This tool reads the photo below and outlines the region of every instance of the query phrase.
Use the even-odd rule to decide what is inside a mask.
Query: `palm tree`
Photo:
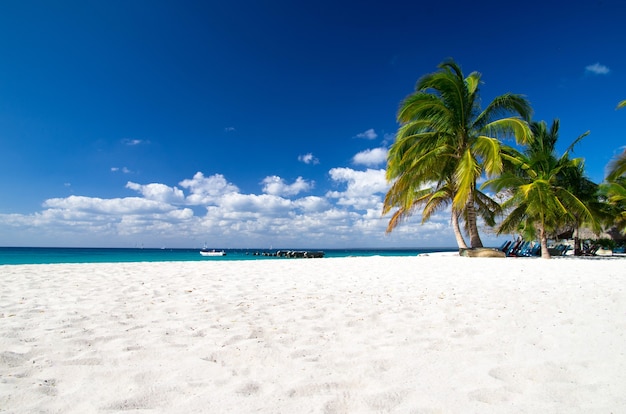
[[[626,175],[626,148],[622,153],[613,160],[611,162],[608,167],[609,168],[609,172],[607,176],[607,181],[613,181],[617,180],[621,176]],[[618,109],[626,107],[626,99],[617,104],[616,110]]]
[[[494,202],[476,189],[476,182],[483,174],[496,175],[502,171],[501,142],[500,138],[514,136],[520,144],[531,140],[531,133],[526,121],[531,111],[528,101],[523,96],[508,93],[497,97],[481,112],[479,102],[479,87],[481,76],[477,71],[464,78],[461,68],[453,61],[449,60],[439,64],[439,71],[426,75],[418,80],[415,91],[402,102],[396,118],[400,124],[394,144],[390,147],[386,172],[388,181],[393,182],[384,202],[383,215],[397,208],[389,223],[388,231],[393,230],[401,220],[413,214],[418,207],[425,207],[422,213],[422,221],[428,220],[433,212],[450,205],[453,225],[459,247],[466,247],[459,229],[458,220],[463,218],[472,248],[482,247],[477,225],[477,215],[489,222],[493,215]],[[509,114],[513,116],[499,118]]]
[[[584,165],[582,162],[563,170],[558,184],[565,188],[573,194],[586,205],[596,219],[606,221],[611,217],[607,203],[602,199],[601,195],[600,186],[587,178],[584,171]],[[566,221],[562,229],[569,229],[573,230],[574,240],[574,255],[582,255],[581,242],[579,236],[581,227],[585,224],[583,219],[574,210],[568,223],[567,216],[563,217]]]
[[[585,137],[588,133],[582,134],[570,145],[562,156],[557,158],[555,148],[558,135],[559,122],[555,119],[549,131],[544,122],[532,124],[534,139],[522,152],[510,147],[506,148],[503,156],[506,160],[508,168],[499,176],[485,182],[482,186],[491,188],[497,192],[507,190],[511,197],[503,203],[502,208],[509,212],[498,228],[498,234],[522,232],[528,237],[536,238],[538,234],[541,245],[541,257],[550,258],[547,243],[548,234],[555,231],[566,223],[574,221],[591,225],[596,231],[600,228],[593,211],[580,200],[569,186],[568,177],[577,176],[576,171],[582,171],[582,158],[569,159],[569,154],[575,144]]]
[[[622,234],[626,234],[626,176],[621,176],[612,181],[608,181],[601,186],[603,192],[606,196],[608,203],[612,208],[612,222]]]
[[[614,213],[614,223],[623,234],[626,234],[626,148],[622,153],[612,160],[608,166],[608,173],[606,179],[606,183],[602,185],[602,191],[606,194],[609,204],[613,207]],[[617,109],[626,107],[626,100],[619,102]]]

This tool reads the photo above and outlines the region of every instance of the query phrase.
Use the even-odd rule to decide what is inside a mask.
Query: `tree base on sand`
[[[485,257],[502,258],[507,257],[505,253],[497,249],[493,248],[460,248],[459,251],[459,255],[465,257]]]

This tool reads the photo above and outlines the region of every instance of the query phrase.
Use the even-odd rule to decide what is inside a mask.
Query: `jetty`
[[[255,252],[254,255],[267,256],[277,257],[294,258],[322,258],[326,255],[324,251],[306,251],[284,250],[279,250],[275,252]]]

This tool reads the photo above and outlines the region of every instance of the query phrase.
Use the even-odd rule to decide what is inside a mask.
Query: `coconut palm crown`
[[[501,174],[503,168],[502,151],[502,139],[513,137],[519,143],[527,143],[533,138],[527,122],[531,113],[530,105],[523,96],[509,93],[496,97],[481,111],[479,97],[480,73],[473,72],[465,78],[460,68],[452,59],[438,65],[439,71],[424,76],[418,80],[415,91],[401,103],[397,116],[400,125],[395,140],[388,153],[386,176],[392,185],[386,196],[383,207],[383,215],[396,209],[389,223],[388,232],[415,212],[418,207],[423,207],[422,221],[428,220],[432,213],[451,205],[453,225],[459,247],[465,247],[465,243],[458,229],[458,219],[462,218],[470,238],[470,247],[482,247],[477,225],[477,215],[482,217],[489,225],[493,220],[493,212],[497,205],[477,189],[476,183],[483,174],[490,176]]]
[[[599,224],[592,209],[579,199],[573,190],[569,188],[568,176],[582,176],[583,158],[570,158],[569,154],[576,143],[586,136],[588,132],[580,136],[572,143],[561,157],[556,157],[555,146],[558,135],[559,121],[555,120],[549,130],[544,122],[531,124],[535,140],[522,152],[510,147],[504,149],[503,156],[507,164],[507,169],[499,176],[485,182],[482,186],[491,188],[497,192],[507,190],[511,196],[503,203],[503,208],[508,214],[498,228],[498,234],[517,233],[521,232],[530,238],[538,237],[541,244],[541,257],[550,258],[547,243],[548,234],[566,223],[574,221],[584,223],[599,232]]]

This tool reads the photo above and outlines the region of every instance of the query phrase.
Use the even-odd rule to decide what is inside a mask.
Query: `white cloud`
[[[132,139],[126,138],[122,140],[122,143],[128,146],[134,146],[139,145],[145,142],[145,141],[138,139]]]
[[[383,194],[385,194],[389,187],[385,177],[385,170],[382,169],[378,170],[368,169],[365,171],[360,171],[347,168],[334,168],[329,171],[331,179],[337,183],[345,183],[346,187],[345,191],[330,191],[325,195],[329,198],[336,199],[337,204],[359,210],[365,210],[371,208],[380,204]]]
[[[585,67],[585,72],[587,73],[591,73],[597,75],[605,75],[607,74],[611,71],[608,67],[597,62],[597,63],[592,64]]]
[[[163,183],[143,184],[129,181],[125,188],[138,192],[136,197],[114,198],[109,199],[74,195],[64,198],[52,198],[45,201],[41,211],[31,214],[0,214],[0,243],[5,245],[28,244],[50,245],[133,246],[137,245],[183,247],[201,246],[206,241],[225,247],[238,247],[315,248],[385,246],[454,246],[454,237],[449,225],[449,211],[436,215],[424,226],[420,225],[419,214],[401,225],[390,235],[384,234],[389,217],[381,217],[383,199],[388,187],[384,169],[371,169],[361,170],[342,167],[329,170],[328,179],[332,189],[317,195],[302,194],[314,190],[313,182],[300,176],[290,184],[278,176],[268,176],[263,181],[263,194],[241,194],[238,187],[219,174],[206,177],[200,172],[174,186]],[[365,164],[376,158],[370,150],[354,157]]]
[[[136,197],[105,199],[73,195],[66,198],[55,198],[49,199],[44,202],[44,207],[61,211],[80,212],[115,215],[120,214],[135,214],[158,213],[170,211],[176,209],[171,205],[163,202]]]
[[[182,203],[184,200],[184,195],[182,191],[176,187],[170,187],[166,185],[158,183],[153,183],[145,185],[141,185],[130,181],[126,185],[127,188],[134,190],[142,194],[146,199],[171,203]]]
[[[368,169],[364,171],[341,167],[342,168],[334,168],[329,171],[330,176],[332,180],[338,183],[347,183],[347,188],[345,193],[354,196],[361,196],[379,193],[385,193],[389,186],[386,179],[384,169]]]
[[[327,199],[323,197],[313,196],[308,196],[295,200],[293,204],[305,212],[310,213],[316,212],[317,213],[322,212],[328,210],[331,206]]]
[[[277,215],[281,216],[289,210],[292,206],[292,201],[273,195],[264,194],[260,195],[249,194],[231,193],[224,196],[221,200],[219,205],[223,210],[227,214],[235,212],[246,212],[261,213],[264,215]]]
[[[319,164],[319,160],[315,157],[314,157],[312,153],[306,153],[308,154],[300,155],[298,157],[298,161],[302,162],[306,164]]]
[[[365,131],[356,135],[357,138],[362,138],[370,140],[376,139],[378,136],[375,131],[374,129],[369,129]]]
[[[179,185],[184,188],[189,189],[191,193],[187,198],[187,202],[193,205],[201,205],[214,203],[218,199],[225,194],[234,193],[239,191],[238,187],[233,184],[227,182],[224,176],[220,174],[216,174],[205,178],[202,172],[197,172],[192,179],[187,179],[180,182]]]
[[[372,167],[379,165],[386,162],[388,150],[385,148],[376,148],[365,150],[356,154],[353,158],[353,163],[357,165],[362,165]]]
[[[121,169],[118,167],[111,167],[111,171],[114,172],[121,172],[125,174],[131,173],[131,170],[126,167],[122,167]]]
[[[187,208],[182,208],[184,209],[175,210],[168,212],[167,215],[173,219],[178,220],[187,220],[191,219],[194,215],[193,211],[191,209]]]
[[[308,191],[313,187],[312,183],[305,180],[301,177],[298,177],[294,183],[288,184],[281,178],[277,176],[270,176],[265,178],[262,182],[264,184],[263,191],[264,193],[272,195],[289,196],[297,195],[301,192]]]

